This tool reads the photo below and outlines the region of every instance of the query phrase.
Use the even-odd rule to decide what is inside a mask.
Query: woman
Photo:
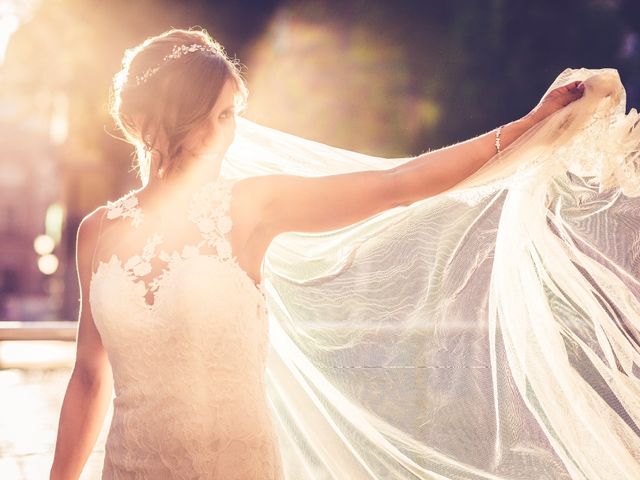
[[[149,39],[125,54],[122,71],[115,77],[113,116],[129,141],[138,148],[140,174],[148,178],[143,187],[89,213],[80,224],[77,236],[77,265],[81,294],[76,361],[62,405],[51,479],[78,478],[96,440],[115,386],[114,414],[105,449],[103,479],[146,478],[277,479],[285,476],[265,392],[264,376],[268,331],[261,267],[266,250],[275,236],[285,232],[320,232],[341,228],[387,210],[438,194],[465,179],[536,124],[582,96],[581,82],[572,82],[550,91],[530,113],[519,119],[465,142],[424,154],[391,168],[312,177],[277,174],[234,180],[220,175],[222,160],[234,139],[236,119],[247,93],[236,65],[227,58],[222,48],[205,31],[173,29]]]

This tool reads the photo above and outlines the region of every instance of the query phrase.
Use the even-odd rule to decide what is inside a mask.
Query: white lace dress
[[[123,261],[114,253],[108,262],[99,261],[90,283],[90,303],[93,317],[112,366],[115,392],[112,420],[106,441],[102,479],[225,479],[283,479],[282,465],[264,379],[268,341],[268,323],[262,282],[257,285],[240,266],[225,235],[232,227],[229,209],[233,180],[220,176],[192,193],[186,214],[199,232],[198,241],[169,252],[163,249],[163,234],[152,234],[140,252]],[[107,205],[106,219],[130,219],[133,229],[144,224],[145,218],[134,190]],[[153,303],[146,300],[152,291]]]

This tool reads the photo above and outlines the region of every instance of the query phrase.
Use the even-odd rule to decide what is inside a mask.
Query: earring
[[[144,146],[144,150],[148,152],[150,152],[152,149],[151,145],[150,147],[151,141],[151,137],[150,135],[146,135],[145,137],[144,135],[144,142],[145,142]]]

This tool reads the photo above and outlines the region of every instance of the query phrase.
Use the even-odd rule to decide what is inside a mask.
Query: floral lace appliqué
[[[205,244],[215,248],[216,255],[223,260],[232,260],[231,246],[225,235],[232,230],[232,221],[229,213],[232,180],[220,177],[214,181],[207,183],[192,195],[187,211],[189,220],[195,223],[203,238],[195,245],[185,244],[181,251],[174,250],[171,254],[162,248],[157,254],[156,249],[164,240],[163,234],[155,233],[146,242],[141,253],[132,256],[123,264],[123,269],[135,279],[145,276],[152,272],[152,259],[157,258],[168,264],[148,284],[140,279],[145,286],[145,291],[156,292],[169,269],[169,264],[173,261],[177,261],[200,255],[200,248]],[[114,202],[108,202],[107,218],[129,217],[133,219],[132,223],[135,227],[139,227],[143,220],[143,214],[134,190]]]
[[[225,235],[232,230],[232,221],[228,213],[231,199],[231,181],[224,179],[222,182],[213,182],[208,184],[202,189],[194,194],[188,208],[188,219],[195,223],[203,236],[203,240],[199,243],[198,248],[204,244],[215,247],[218,256],[222,259],[231,259],[231,247]]]
[[[149,239],[147,241],[140,255],[137,254],[130,257],[125,263],[123,267],[125,271],[130,272],[137,277],[141,277],[147,275],[152,271],[151,260],[156,257],[155,249],[158,245],[163,242],[163,235],[156,233]],[[160,279],[165,272],[166,268],[161,274],[155,277],[151,282],[149,286],[150,291],[154,291],[158,288]]]
[[[131,217],[133,226],[135,227],[139,227],[143,220],[143,214],[142,210],[139,206],[137,197],[134,190],[133,190],[116,201],[107,201],[107,218],[112,219],[120,217]]]

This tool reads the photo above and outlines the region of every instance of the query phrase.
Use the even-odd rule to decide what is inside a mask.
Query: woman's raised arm
[[[271,238],[280,233],[291,231],[313,232],[334,230],[359,221],[380,212],[397,206],[406,205],[446,190],[473,174],[495,154],[495,129],[474,138],[417,156],[398,166],[385,170],[370,170],[316,177],[279,174],[262,176],[257,193],[261,196],[264,207],[261,226]],[[540,120],[582,96],[583,90],[577,81],[550,91],[528,115],[502,126],[500,138],[501,147],[505,148]]]

